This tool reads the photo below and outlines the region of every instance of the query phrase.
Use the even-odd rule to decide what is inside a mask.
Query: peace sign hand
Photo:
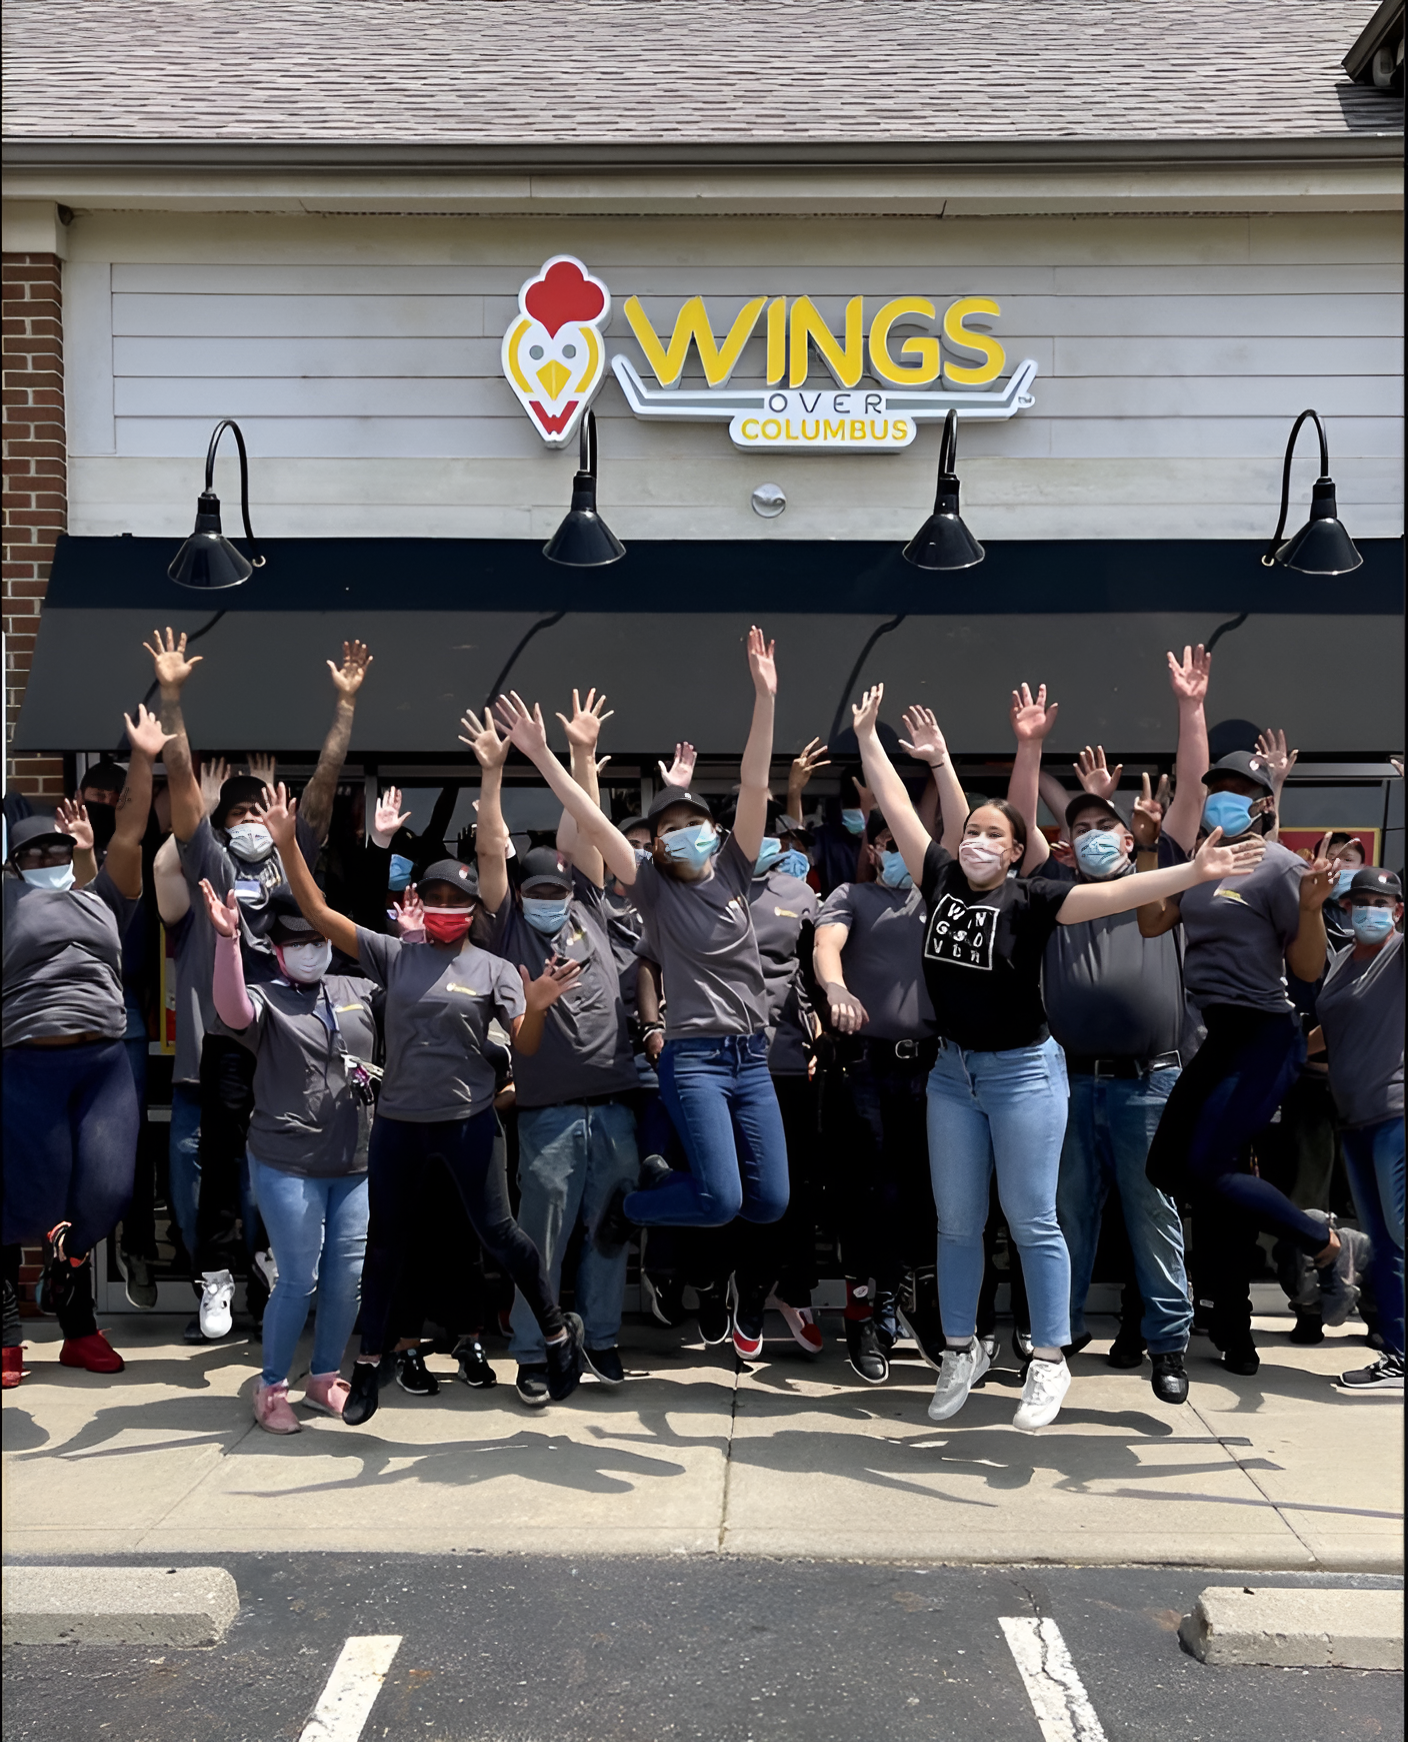
[[[1299,905],[1302,912],[1318,911],[1334,891],[1338,876],[1338,864],[1329,857],[1330,831],[1320,841],[1314,858],[1307,863],[1299,888]]]

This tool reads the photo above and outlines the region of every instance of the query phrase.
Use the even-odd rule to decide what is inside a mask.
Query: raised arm
[[[1223,845],[1221,829],[1213,830],[1190,862],[1182,866],[1127,875],[1107,882],[1080,883],[1069,891],[1059,911],[1058,922],[1065,926],[1134,910],[1179,894],[1196,884],[1249,874],[1265,856],[1265,845],[1259,837],[1246,837]]]
[[[174,927],[184,919],[190,910],[190,889],[180,862],[178,843],[174,833],[168,836],[156,853],[153,864],[153,883],[159,917],[166,928]]]
[[[754,688],[754,705],[749,735],[740,767],[740,788],[732,833],[746,858],[756,861],[765,832],[770,781],[777,679],[773,643],[766,640],[757,625],[749,629],[747,642],[748,662]]]
[[[172,832],[180,843],[190,841],[206,813],[183,718],[181,696],[186,681],[203,656],[186,657],[187,635],[183,631],[177,638],[168,625],[164,641],[161,629],[155,630],[152,642],[142,644],[152,657],[159,689],[159,716],[162,727],[170,737],[163,753],[172,812]]]
[[[76,799],[72,800],[65,798],[57,806],[55,812],[55,827],[73,837],[75,844],[73,854],[74,888],[79,889],[85,888],[95,880],[98,870],[94,847],[94,831],[86,807]]]
[[[545,781],[573,817],[582,835],[600,849],[606,866],[623,886],[633,886],[637,871],[634,848],[565,769],[548,745],[541,709],[537,704],[530,710],[516,692],[499,698],[496,708],[499,722],[512,742],[541,772]]]
[[[1211,656],[1201,643],[1195,648],[1185,647],[1181,663],[1171,651],[1167,656],[1172,690],[1177,700],[1179,718],[1175,792],[1163,823],[1163,829],[1184,852],[1191,854],[1201,824],[1205,792],[1202,782],[1210,764],[1204,703],[1210,678]]]
[[[359,959],[357,927],[351,920],[328,905],[298,847],[296,833],[297,801],[289,799],[285,784],[281,781],[257,818],[268,830],[278,848],[290,888],[305,918],[349,958]]]
[[[1060,703],[1052,703],[1048,709],[1046,685],[1040,685],[1035,698],[1025,682],[1012,695],[1010,717],[1017,745],[1007,798],[1022,816],[1027,826],[1027,849],[1021,867],[1022,875],[1032,875],[1049,858],[1049,845],[1038,824],[1038,805],[1043,745],[1056,720]]]
[[[327,662],[337,694],[334,716],[313,775],[304,790],[300,806],[301,813],[321,844],[326,838],[330,824],[336,787],[349,746],[354,717],[356,697],[372,661],[372,656],[360,639],[343,643],[343,658],[340,666]]]
[[[1328,856],[1330,837],[1328,832],[1320,842],[1315,859],[1308,864],[1301,880],[1299,892],[1299,924],[1297,935],[1287,947],[1285,957],[1287,967],[1296,979],[1315,985],[1325,972],[1328,952],[1328,944],[1323,921],[1323,905],[1332,892],[1336,881],[1335,870]]]
[[[240,923],[238,898],[233,889],[223,901],[208,880],[202,879],[200,885],[206,912],[216,937],[213,971],[212,996],[217,1015],[226,1026],[237,1031],[245,1029],[253,1022],[255,1013],[246,987],[240,943]]]
[[[580,701],[578,690],[573,690],[573,713],[571,718],[559,713],[569,744],[572,777],[593,802],[600,808],[600,800],[596,751],[602,724],[615,712],[605,708],[606,695],[597,696],[594,688],[589,691],[585,705]],[[570,812],[565,812],[559,831],[560,849],[598,890],[604,886],[604,864],[599,846],[580,834]]]
[[[862,760],[866,785],[872,792],[915,883],[919,884],[930,839],[899,777],[881,745],[876,727],[884,691],[882,683],[865,692],[860,705],[852,708],[854,727]],[[938,754],[936,746],[919,731],[911,752],[937,768],[931,757]],[[911,718],[908,714],[904,717],[908,729]],[[947,808],[941,788],[941,803]]]
[[[482,723],[473,712],[466,712],[460,724],[465,728],[459,739],[470,746],[481,768],[481,783],[476,820],[476,852],[481,903],[489,914],[498,914],[509,891],[507,865],[508,831],[502,814],[501,795],[502,771],[511,747],[509,739],[501,738],[487,709]]]
[[[1278,825],[1263,837],[1273,841],[1278,838],[1282,791],[1290,774],[1298,759],[1299,750],[1289,748],[1286,733],[1279,729],[1268,729],[1258,734],[1257,752],[1267,764],[1273,783],[1273,795]]]
[[[142,894],[142,847],[151,806],[153,761],[161,755],[168,739],[159,719],[139,703],[136,721],[123,714],[132,751],[126,781],[117,801],[115,828],[107,850],[105,865],[114,883],[124,896],[135,898]]]
[[[789,769],[787,800],[787,813],[799,821],[802,817],[803,794],[816,770],[830,765],[827,755],[828,746],[815,737],[795,757]]]

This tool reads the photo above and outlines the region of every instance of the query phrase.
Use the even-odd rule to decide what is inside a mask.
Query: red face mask
[[[438,942],[452,943],[464,939],[469,929],[472,917],[472,908],[452,908],[448,909],[429,907],[424,910],[424,923],[427,934]]]

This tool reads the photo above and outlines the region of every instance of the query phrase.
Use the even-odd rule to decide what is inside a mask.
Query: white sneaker
[[[229,1334],[232,1324],[232,1304],[235,1288],[234,1278],[229,1270],[202,1273],[203,1288],[199,1308],[200,1333],[208,1340],[216,1340]]]
[[[1022,1401],[1013,1419],[1013,1426],[1020,1431],[1033,1432],[1050,1424],[1057,1416],[1071,1383],[1071,1374],[1064,1357],[1056,1362],[1035,1358],[1030,1362],[1023,1388]]]
[[[942,1355],[935,1392],[927,1413],[931,1420],[942,1421],[950,1418],[962,1408],[972,1387],[988,1370],[992,1360],[983,1344],[974,1338],[966,1349],[946,1348]]]

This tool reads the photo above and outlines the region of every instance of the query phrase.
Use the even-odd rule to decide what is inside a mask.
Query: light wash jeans
[[[518,1111],[520,1205],[517,1224],[537,1248],[548,1271],[553,1298],[558,1295],[563,1257],[579,1220],[586,1226],[575,1278],[575,1308],[584,1321],[586,1346],[596,1349],[614,1348],[619,1333],[627,1266],[627,1249],[624,1245],[608,1256],[597,1250],[590,1235],[616,1189],[634,1184],[640,1168],[634,1113],[625,1103],[614,1102],[597,1105],[574,1103]],[[535,1315],[521,1293],[516,1291],[511,1318],[510,1355],[523,1366],[546,1362],[544,1338]]]
[[[260,1163],[251,1155],[248,1160],[256,1198],[279,1273],[263,1318],[263,1383],[274,1384],[286,1380],[315,1292],[317,1303],[311,1373],[324,1374],[339,1371],[357,1314],[368,1221],[368,1177],[303,1178]]]
[[[1078,1074],[1071,1077],[1068,1120],[1060,1161],[1056,1214],[1071,1257],[1071,1337],[1081,1336],[1105,1202],[1112,1186],[1118,1193],[1144,1308],[1141,1330],[1150,1354],[1175,1353],[1186,1348],[1193,1315],[1185,1266],[1182,1223],[1173,1200],[1147,1180],[1148,1149],[1179,1071],[1170,1068],[1127,1080]]]
[[[1039,1045],[997,1052],[965,1050],[945,1042],[927,1084],[930,1169],[938,1220],[938,1280],[944,1336],[956,1341],[973,1337],[984,1266],[983,1234],[989,1211],[990,1182],[995,1165],[999,1200],[1022,1261],[1031,1315],[1031,1336],[1037,1347],[1060,1347],[1070,1342],[1070,1259],[1056,1214],[1056,1191],[1068,1096],[1064,1054],[1053,1039]]]
[[[1404,1250],[1405,1164],[1404,1121],[1401,1116],[1368,1126],[1341,1130],[1342,1151],[1361,1228],[1369,1235],[1371,1245],[1370,1276],[1385,1348],[1401,1358],[1404,1353]]]
[[[175,1219],[188,1254],[194,1253],[196,1219],[200,1174],[199,1160],[200,1092],[198,1084],[177,1082],[172,1085],[171,1119],[168,1151],[169,1207]]]

